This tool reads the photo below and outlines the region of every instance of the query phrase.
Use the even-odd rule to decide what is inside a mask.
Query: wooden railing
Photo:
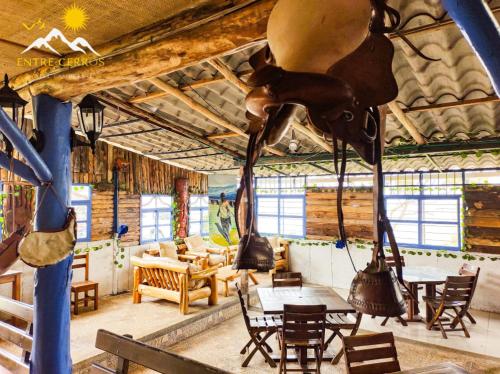
[[[129,335],[121,336],[105,330],[100,329],[97,334],[96,343],[96,347],[119,357],[116,369],[107,368],[96,363],[92,365],[91,374],[127,374],[129,369],[129,361],[137,364],[164,374],[177,374],[181,373],[198,374],[230,374],[228,372],[200,362],[157,348],[135,340]]]
[[[17,301],[6,297],[0,296],[0,311],[8,314],[14,317],[13,321],[15,325],[20,324],[20,320],[26,321],[27,325],[25,330],[0,320],[0,339],[7,341],[23,349],[22,356],[17,356],[4,348],[0,348],[0,360],[15,369],[16,373],[29,373],[29,359],[32,347],[33,340],[32,336],[33,306],[28,304]]]

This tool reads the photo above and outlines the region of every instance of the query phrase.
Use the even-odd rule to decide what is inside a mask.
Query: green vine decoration
[[[439,258],[446,258],[455,259],[460,258],[466,261],[484,261],[488,259],[492,261],[496,261],[500,260],[500,257],[496,256],[481,256],[464,253],[459,251],[455,252],[451,252],[443,250],[417,250],[404,248],[400,250],[401,254],[415,256],[425,256],[430,257],[434,255]],[[303,247],[312,246],[321,246],[319,247],[335,246],[337,239],[333,238],[332,240],[318,240],[296,239],[285,239],[291,244]],[[347,240],[350,245],[355,245],[355,247],[350,247],[356,250],[364,250],[366,249],[371,250],[373,245],[372,241],[360,239],[355,239],[353,240]],[[390,248],[384,248],[386,252],[390,253],[392,252]],[[338,249],[342,251],[346,249]]]

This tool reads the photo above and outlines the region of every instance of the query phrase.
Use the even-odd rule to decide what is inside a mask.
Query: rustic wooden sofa
[[[134,265],[134,276],[133,299],[133,303],[140,303],[142,295],[169,300],[180,304],[180,311],[183,315],[188,313],[189,303],[199,299],[208,298],[208,305],[217,305],[217,282],[216,278],[217,268],[210,268],[202,270],[191,264],[164,258],[151,257],[147,258],[140,258],[135,256],[131,258],[131,264]]]
[[[190,255],[208,255],[208,260],[209,266],[214,266],[221,265],[226,266],[230,264],[229,257],[230,259],[229,247],[221,248],[213,248],[208,246],[201,236],[197,235],[195,235],[184,238],[184,242],[187,248],[185,254]]]

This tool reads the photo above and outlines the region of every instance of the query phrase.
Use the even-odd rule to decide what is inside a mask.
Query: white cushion
[[[159,245],[160,256],[163,257],[171,258],[176,260],[178,259],[177,248],[176,243],[172,241],[168,241],[166,242],[160,242]]]

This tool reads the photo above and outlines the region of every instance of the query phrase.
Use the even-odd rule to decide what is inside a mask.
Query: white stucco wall
[[[95,251],[90,251],[89,264],[89,279],[99,283],[99,295],[102,296],[111,294],[113,287],[113,280],[112,276],[114,264],[113,263],[113,246],[106,243],[112,243],[112,240],[87,243],[78,243],[76,248],[96,247],[102,245],[102,249]],[[154,244],[146,244],[148,245],[125,247],[123,263],[123,268],[116,267],[116,274],[117,278],[118,292],[127,291],[131,289],[133,284],[132,271],[130,267],[130,257],[136,255],[141,256],[145,249],[151,248]],[[14,270],[20,270],[23,272],[21,297],[22,301],[29,303],[33,303],[33,284],[34,268],[31,267],[18,260],[11,269]],[[11,297],[11,284],[0,285],[0,295]],[[84,269],[76,269],[74,272],[74,280],[83,280],[84,276]]]
[[[293,242],[290,247],[291,270],[302,272],[304,279],[308,282],[334,287],[348,289],[355,274],[345,249],[337,249],[331,242],[326,246],[319,245],[317,241],[305,242],[310,244],[304,246]],[[484,261],[474,260],[470,262],[481,268],[476,291],[472,304],[472,308],[487,311],[500,312],[500,261],[491,261],[488,255],[469,253],[477,258],[484,256]],[[432,256],[427,256],[423,250],[423,255],[404,255],[407,266],[433,266],[448,270],[450,275],[455,275],[465,260],[460,257],[464,254],[459,252],[456,259],[451,258],[439,257],[432,251]],[[353,259],[357,269],[363,269],[370,260],[372,252],[368,249],[360,249],[354,245],[350,246]]]

